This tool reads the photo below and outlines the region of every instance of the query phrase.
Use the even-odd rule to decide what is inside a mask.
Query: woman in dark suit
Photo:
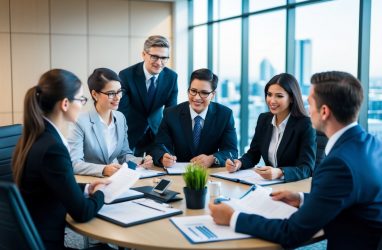
[[[77,118],[80,110],[87,100],[83,95],[83,91],[80,80],[73,73],[59,69],[53,69],[42,75],[37,86],[32,87],[27,91],[24,102],[23,133],[16,147],[12,162],[14,179],[20,190],[32,218],[47,249],[64,249],[64,239],[65,219],[67,212],[75,221],[84,222],[90,220],[95,216],[104,203],[104,193],[99,190],[107,181],[99,181],[89,184],[86,189],[84,185],[79,186],[75,180],[71,161],[66,140],[62,133],[65,129],[68,122],[74,122]],[[90,197],[85,197],[84,190]]]
[[[311,176],[315,160],[316,148],[315,135],[315,131],[312,127],[311,122],[304,108],[300,89],[297,81],[291,74],[283,73],[273,77],[266,85],[264,91],[266,102],[270,112],[260,114],[257,123],[256,130],[249,149],[241,158],[232,162],[229,158],[226,162],[226,169],[230,172],[252,168],[263,158],[265,166],[260,167],[258,166],[253,170],[265,179],[283,179],[287,182],[300,180]]]

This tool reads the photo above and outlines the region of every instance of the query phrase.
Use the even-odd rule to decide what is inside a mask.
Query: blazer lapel
[[[90,122],[92,123],[92,128],[95,136],[98,142],[100,148],[102,152],[103,157],[105,162],[108,162],[109,157],[108,156],[108,151],[106,145],[105,138],[104,140],[102,129],[102,125],[99,117],[97,112],[94,107],[90,110],[89,114],[90,118]]]
[[[191,116],[188,104],[188,101],[182,108],[182,109],[180,113],[180,123],[184,132],[183,134],[185,135],[185,141],[189,147],[189,148],[193,155],[194,155],[195,150],[194,149],[193,142],[192,125]]]
[[[284,151],[288,145],[288,143],[292,137],[295,132],[294,130],[294,126],[296,122],[296,118],[290,116],[286,126],[280,143],[277,152],[277,162],[280,162],[280,159],[282,159],[282,155]]]
[[[114,111],[112,111],[112,114],[117,132],[117,143],[116,147],[114,151],[109,158],[109,162],[113,161],[111,160],[117,158],[121,148],[122,148],[125,134],[124,131],[124,127],[122,121],[117,119],[118,118],[114,115]]]
[[[208,137],[208,136],[213,129],[214,127],[213,125],[216,120],[215,118],[216,111],[215,104],[213,103],[211,103],[208,108],[208,110],[206,115],[201,133],[201,137],[200,139],[199,146],[196,151],[197,151],[197,154],[200,154],[200,152],[204,152],[204,148],[203,146],[207,145]]]
[[[156,108],[153,107],[157,107],[160,102],[161,102],[161,98],[162,96],[168,88],[167,87],[167,81],[164,80],[165,78],[163,70],[159,75],[156,80],[156,91],[153,102],[152,106],[151,106],[149,111],[150,111]]]
[[[134,75],[134,84],[135,84],[138,91],[139,96],[140,96],[144,106],[147,111],[149,110],[148,103],[147,95],[146,80],[143,69],[143,63],[142,63],[137,66],[137,69]]]
[[[265,142],[262,146],[262,150],[260,150],[264,153],[262,153],[263,159],[266,164],[269,162],[268,155],[269,147],[272,136],[273,129],[273,125],[271,123],[273,117],[272,115],[268,117],[267,118],[264,125],[265,125],[264,128],[265,128],[264,135],[265,140],[263,141]]]

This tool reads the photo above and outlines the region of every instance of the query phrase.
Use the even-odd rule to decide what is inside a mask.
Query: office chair
[[[0,223],[0,249],[22,249],[41,250],[45,249],[40,237],[32,221],[22,198],[15,184],[8,182],[0,182]]]
[[[19,123],[14,125],[4,126],[0,127],[0,181],[13,181],[12,176],[11,165],[12,155],[15,147],[22,132],[22,127]]]
[[[328,141],[328,139],[325,134],[316,130],[316,145],[317,143],[316,152],[316,157],[315,166],[316,168],[325,157],[325,148]]]

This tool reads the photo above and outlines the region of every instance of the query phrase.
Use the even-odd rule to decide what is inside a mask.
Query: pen
[[[145,160],[146,154],[146,152],[144,152],[143,155],[141,162],[141,164],[143,164]]]
[[[132,201],[132,202],[145,207],[150,208],[154,210],[156,210],[162,212],[167,212],[164,210],[162,210],[148,205],[144,204],[134,201]]]
[[[243,194],[240,198],[241,200],[243,198],[251,192],[255,190],[256,189],[256,185],[252,185],[254,186],[250,186],[252,187],[246,191],[247,192]]]
[[[229,158],[232,162],[233,164],[234,162],[234,158],[231,152],[229,152],[230,158]]]
[[[172,157],[173,157],[173,156],[164,144],[161,144],[162,147],[166,154],[167,153],[168,154]],[[172,159],[174,163],[176,162],[174,161],[176,160]]]

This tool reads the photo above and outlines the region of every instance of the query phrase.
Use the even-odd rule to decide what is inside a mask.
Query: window
[[[368,120],[368,128],[369,132],[377,136],[382,139],[382,65],[381,61],[382,55],[382,16],[379,14],[382,13],[382,1],[377,0],[373,0],[371,10],[372,10],[371,17],[371,22],[370,63],[369,97]]]
[[[193,21],[194,25],[204,23],[206,23],[208,18],[208,0],[193,0],[193,11],[194,9]]]
[[[199,69],[202,68],[207,68],[207,25],[202,25],[204,26],[199,26],[194,28],[193,41],[193,70]]]
[[[216,101],[231,108],[233,112],[238,139],[240,138],[240,119],[239,115],[240,109],[241,62],[241,19],[236,19],[234,20],[226,21],[214,24],[214,31],[213,52],[214,56],[213,67],[213,72],[219,76],[219,82],[216,97]]]
[[[213,18],[214,20],[227,18],[230,17],[240,15],[242,10],[241,0],[214,0],[213,3]]]
[[[252,12],[261,10],[275,7],[279,6],[284,5],[286,4],[286,0],[250,0],[249,4],[250,12]]]
[[[266,83],[275,75],[279,73],[285,72],[286,26],[286,14],[285,10],[264,14],[251,16],[249,20],[249,113],[248,115],[249,119],[248,124],[249,132],[248,145],[249,145],[255,132],[255,128],[257,123],[257,119],[260,113],[268,111],[264,96],[264,88]]]

